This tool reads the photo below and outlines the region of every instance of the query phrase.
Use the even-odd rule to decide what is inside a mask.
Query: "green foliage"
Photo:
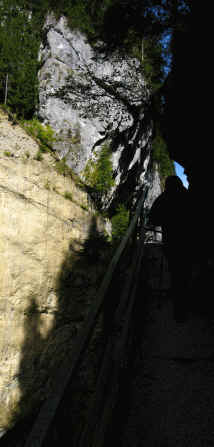
[[[172,160],[170,159],[165,140],[163,139],[161,135],[158,135],[154,138],[153,143],[152,150],[153,162],[156,162],[158,165],[162,183],[163,185],[165,180],[169,175],[173,175],[175,174],[175,170],[174,165]]]
[[[8,157],[11,157],[12,155],[13,154],[9,151],[4,151],[4,155]]]
[[[45,186],[46,189],[49,190],[51,189],[51,185],[49,180],[47,178],[47,180],[44,186]]]
[[[6,85],[6,80],[8,75],[7,94],[6,103],[18,117],[23,117],[30,118],[33,114],[37,103],[38,95],[38,80],[37,76],[38,68],[38,53],[40,42],[39,35],[34,20],[30,18],[29,13],[23,6],[19,6],[15,1],[9,0],[2,0],[0,4],[0,15],[1,19],[0,30],[0,102],[4,103],[5,99]]]
[[[53,186],[53,190],[56,194],[60,194],[59,193],[56,186],[54,184]]]
[[[6,79],[8,74],[8,87],[7,104],[18,117],[32,118],[38,102],[38,78],[37,74],[39,69],[38,52],[43,34],[43,24],[48,12],[53,11],[58,17],[64,14],[68,19],[70,26],[85,32],[92,41],[104,41],[107,51],[111,51],[116,48],[127,51],[142,60],[142,41],[144,49],[144,57],[142,68],[148,81],[155,90],[162,80],[162,71],[163,65],[161,39],[164,33],[170,32],[178,26],[182,26],[186,17],[191,11],[191,0],[180,0],[173,2],[150,0],[135,0],[131,2],[127,0],[63,0],[59,1],[53,0],[1,0],[0,5],[0,104],[5,102]]]
[[[57,172],[59,173],[57,174],[63,175],[65,176],[67,172],[67,167],[65,163],[65,161],[63,158],[62,160],[58,160],[56,163],[55,167]]]
[[[94,35],[94,30],[93,23],[91,19],[89,14],[87,12],[87,5],[85,1],[81,1],[75,2],[69,2],[65,7],[65,15],[67,15],[69,21],[70,27],[78,29],[90,35]]]
[[[159,42],[153,42],[152,39],[143,39],[142,48],[143,46],[143,55],[142,66],[145,77],[148,82],[152,88],[153,92],[161,86],[163,78],[163,66],[164,64],[162,52],[162,48]]]
[[[89,161],[85,169],[84,174],[85,180],[87,184],[97,192],[101,194],[107,194],[112,187],[113,187],[115,183],[113,177],[113,168],[111,158],[111,151],[108,145],[104,145],[101,150],[98,157],[97,162]]]
[[[70,167],[66,164],[66,160],[64,159],[62,159],[57,161],[55,166],[56,170],[60,175],[67,176],[71,177],[75,182],[76,180],[77,174],[75,177],[75,175]]]
[[[70,191],[65,191],[64,196],[65,199],[72,201],[73,200],[72,193],[68,192]]]
[[[41,122],[34,118],[35,119],[33,119],[29,121],[25,121],[22,123],[27,132],[31,135],[39,140],[41,144],[40,143],[40,148],[41,152],[47,152],[52,145],[55,140],[54,136],[54,132],[50,125],[43,125]]]
[[[58,174],[70,177],[74,182],[77,187],[82,190],[86,191],[86,189],[85,185],[77,174],[73,172],[73,170],[66,164],[66,160],[64,159],[60,159],[62,160],[57,160],[55,164],[55,168]]]
[[[40,150],[38,150],[38,151],[34,158],[36,161],[42,161],[43,157],[42,154]]]
[[[125,233],[128,227],[129,223],[129,212],[123,204],[121,204],[117,207],[115,215],[113,216],[111,220],[112,226],[112,238],[113,242],[117,243],[121,240]]]
[[[106,8],[114,1],[112,0],[61,0],[60,2],[53,0],[48,0],[49,9],[53,9],[57,16],[64,14],[68,19],[69,24],[71,28],[79,30],[87,34],[87,36],[91,39],[98,37],[99,31],[102,27],[103,20]]]
[[[80,203],[81,208],[85,211],[89,211],[89,207],[87,205],[81,204]]]

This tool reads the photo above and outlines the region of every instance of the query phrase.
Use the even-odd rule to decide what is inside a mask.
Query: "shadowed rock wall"
[[[45,154],[42,162],[34,159],[39,147],[19,126],[15,126],[8,122],[5,114],[0,114],[0,361],[1,365],[0,376],[0,430],[6,430],[18,418],[30,413],[34,407],[43,399],[51,386],[51,377],[70,348],[79,326],[87,313],[103,272],[104,260],[91,266],[81,257],[81,250],[92,232],[100,235],[106,228],[106,221],[96,216],[85,192],[79,189],[71,179],[56,172],[54,158],[49,154]],[[27,148],[31,156],[24,155]],[[70,192],[70,200],[64,197]]]

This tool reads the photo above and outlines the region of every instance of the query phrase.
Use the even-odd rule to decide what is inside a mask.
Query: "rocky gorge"
[[[0,250],[1,257],[0,272],[1,281],[0,304],[0,433],[4,433],[19,420],[31,414],[52,388],[51,377],[67,354],[78,330],[92,305],[96,290],[104,273],[108,260],[108,251],[98,249],[92,260],[84,250],[90,238],[112,232],[109,220],[98,213],[86,189],[73,177],[57,171],[57,160],[65,160],[66,165],[90,188],[91,176],[86,174],[94,172],[104,145],[108,146],[112,168],[113,183],[103,196],[102,203],[105,209],[114,209],[119,203],[125,203],[129,208],[133,204],[140,189],[148,184],[149,191],[146,205],[148,209],[161,190],[160,178],[157,165],[152,167],[151,155],[152,120],[150,110],[150,93],[142,74],[138,60],[115,52],[108,56],[100,41],[93,48],[81,32],[69,28],[65,17],[55,18],[51,13],[46,20],[40,52],[39,91],[39,102],[37,116],[45,126],[50,125],[54,132],[53,151],[45,153],[42,160],[38,159],[39,146],[37,141],[28,135],[22,127],[9,121],[7,114],[0,112],[0,195],[1,227]]]

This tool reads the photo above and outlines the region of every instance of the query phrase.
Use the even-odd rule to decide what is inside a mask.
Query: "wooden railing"
[[[78,447],[103,447],[106,429],[111,419],[112,408],[115,404],[120,372],[126,346],[131,320],[143,251],[145,231],[142,221],[143,211],[147,191],[145,188],[137,204],[136,209],[126,233],[115,253],[104,278],[96,297],[94,304],[82,329],[77,336],[75,344],[53,380],[53,391],[43,404],[29,436],[24,447],[42,447],[48,432],[52,424],[58,407],[63,398],[67,388],[72,382],[80,364],[83,355],[90,341],[98,317],[103,309],[108,290],[112,283],[115,271],[128,244],[132,245],[130,264],[125,282],[119,297],[113,298],[117,300],[117,305],[113,315],[110,316],[111,320],[111,332],[108,336],[96,388],[92,406],[88,417],[86,426],[78,442]],[[104,396],[107,385],[108,391],[108,396]]]

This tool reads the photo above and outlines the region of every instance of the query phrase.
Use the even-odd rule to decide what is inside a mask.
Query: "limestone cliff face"
[[[153,168],[152,169],[148,169],[148,182],[150,186],[148,190],[147,198],[146,200],[145,207],[149,209],[150,209],[152,205],[156,198],[160,195],[162,191],[160,175],[159,171],[158,164],[154,164]]]
[[[152,169],[148,167],[147,170],[147,183],[149,186],[147,195],[144,206],[145,218],[146,224],[148,220],[148,214],[151,207],[155,200],[161,193],[162,192],[161,181],[158,164],[154,162]],[[153,231],[147,231],[146,235],[146,239],[149,240],[155,240],[161,242],[162,240],[162,234],[159,232],[154,233]],[[161,230],[161,227],[157,227],[156,230]],[[152,268],[152,273],[150,274],[153,274],[153,270]]]
[[[44,154],[42,162],[37,158],[38,144],[20,127],[9,122],[5,114],[0,113],[0,316],[0,435],[20,416],[28,415],[48,393],[52,385],[51,378],[70,348],[79,327],[93,302],[96,290],[108,262],[104,253],[97,250],[92,262],[87,260],[87,242],[108,228],[108,221],[97,217],[88,195],[70,177],[59,174],[56,169],[56,159],[49,153]],[[137,60],[116,53],[109,55],[102,49],[101,42],[92,48],[84,35],[77,31],[70,30],[64,17],[57,21],[51,14],[46,22],[40,54],[41,68],[39,74],[40,92],[39,117],[54,129],[56,137],[54,148],[59,158],[65,158],[67,164],[84,179],[84,170],[89,160],[96,161],[104,143],[111,146],[115,185],[108,194],[107,206],[115,200],[121,202],[129,195],[131,202],[140,187],[149,182],[150,190],[147,202],[148,208],[159,193],[158,171],[150,169],[150,158],[152,125],[149,110],[149,94]]]
[[[86,193],[78,188],[71,179],[57,173],[55,167],[55,161],[50,154],[46,154],[41,162],[34,159],[38,149],[37,143],[28,136],[22,128],[9,122],[4,114],[0,113],[0,365],[0,432],[7,429],[19,413],[23,415],[32,409],[34,404],[40,400],[50,386],[51,371],[58,366],[72,343],[78,327],[89,307],[102,269],[99,265],[85,267],[80,251],[91,234],[102,232],[105,227],[105,221],[95,216]]]
[[[152,126],[149,111],[149,92],[147,88],[137,59],[122,55],[118,51],[110,55],[103,49],[101,42],[92,47],[89,43],[85,35],[68,27],[66,17],[61,17],[58,21],[51,14],[47,19],[44,30],[44,37],[40,52],[41,69],[39,73],[40,93],[39,117],[46,123],[50,124],[55,131],[57,140],[53,146],[61,158],[65,158],[68,165],[83,177],[87,160],[96,160],[104,142],[111,145],[114,174],[116,185],[112,190],[109,196],[110,201],[116,196],[123,196],[124,192],[132,194],[141,186],[144,180],[145,168],[150,152],[150,143]]]

